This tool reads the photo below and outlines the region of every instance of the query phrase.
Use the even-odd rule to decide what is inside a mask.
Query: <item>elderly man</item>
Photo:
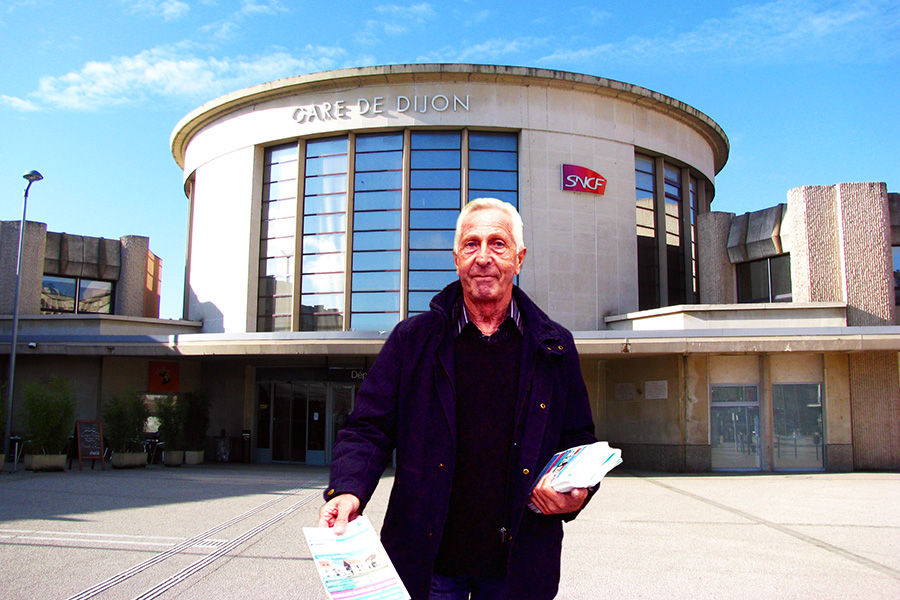
[[[567,330],[550,320],[513,282],[525,258],[521,218],[513,206],[492,198],[469,202],[458,218],[453,255],[459,278],[433,298],[429,311],[396,325],[359,391],[356,407],[334,447],[330,484],[318,523],[342,533],[348,522],[361,514],[396,449],[397,468],[382,532],[383,542],[411,596],[417,600],[496,599],[521,600],[554,598],[558,588],[563,521],[573,518],[589,497],[589,490],[577,489],[562,495],[551,488],[547,476],[537,483],[534,478],[555,452],[595,441],[589,403],[573,339]],[[526,507],[530,501],[540,510],[540,515]]]

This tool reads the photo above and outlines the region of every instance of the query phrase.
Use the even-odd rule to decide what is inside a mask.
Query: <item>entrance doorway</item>
[[[254,458],[257,462],[287,462],[311,465],[325,465],[331,462],[331,448],[337,433],[352,410],[355,396],[355,386],[342,384],[319,382],[268,382],[258,384],[256,450]]]
[[[760,414],[758,390],[756,386],[724,385],[711,387],[711,410],[710,414],[711,430],[711,466],[713,470],[760,470]]]

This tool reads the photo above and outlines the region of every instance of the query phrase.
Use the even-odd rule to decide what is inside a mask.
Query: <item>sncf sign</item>
[[[562,164],[562,191],[582,192],[602,195],[604,194],[607,181],[603,176],[587,168],[575,165]]]

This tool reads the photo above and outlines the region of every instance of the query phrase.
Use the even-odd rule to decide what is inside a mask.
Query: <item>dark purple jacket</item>
[[[341,493],[353,493],[365,508],[396,448],[397,456],[395,479],[382,531],[382,541],[413,599],[426,599],[448,509],[455,459],[455,407],[453,345],[457,325],[451,322],[452,310],[461,293],[461,284],[454,282],[432,299],[430,311],[401,322],[393,330],[359,390],[354,411],[336,441],[326,499]],[[518,287],[513,292],[524,322],[523,353],[514,439],[509,468],[509,549],[508,578],[511,600],[552,599],[558,588],[563,521],[575,516],[538,516],[526,507],[535,478],[554,453],[567,448],[596,441],[589,402],[573,338],[566,329],[550,320]]]

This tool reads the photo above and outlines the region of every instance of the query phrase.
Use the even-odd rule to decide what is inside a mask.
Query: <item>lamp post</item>
[[[19,314],[19,302],[23,244],[25,233],[28,193],[32,184],[44,178],[38,171],[32,170],[22,176],[29,182],[24,190],[23,209],[19,232],[18,245],[14,302],[12,335],[10,348],[9,371],[7,386],[7,406],[4,436],[4,455],[9,453],[11,426],[13,418],[13,393]],[[15,457],[13,457],[13,471],[16,470]]]

